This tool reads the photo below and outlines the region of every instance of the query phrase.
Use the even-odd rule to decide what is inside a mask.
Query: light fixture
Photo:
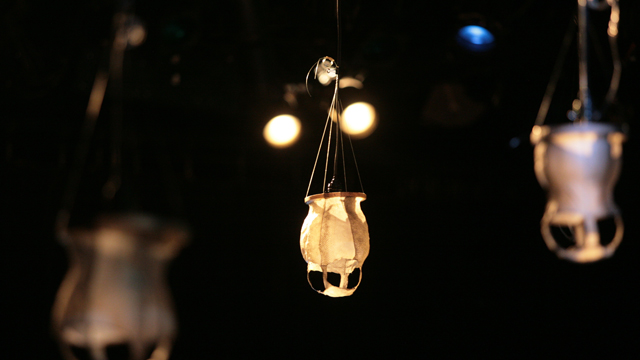
[[[267,142],[272,146],[276,148],[284,148],[290,146],[296,142],[299,136],[301,127],[300,122],[295,116],[289,115],[280,115],[271,119],[264,128],[263,135]]]
[[[354,138],[364,138],[370,135],[375,129],[377,125],[377,115],[375,109],[371,104],[364,102],[357,102],[346,107],[342,116],[343,120],[341,123],[342,129],[345,133],[350,135]]]
[[[562,60],[571,41],[569,36],[565,37],[565,45],[556,65],[531,134],[531,141],[534,146],[534,169],[539,182],[547,191],[548,200],[541,224],[541,232],[547,246],[561,258],[580,263],[595,261],[612,256],[623,237],[623,223],[620,212],[613,199],[613,190],[620,173],[622,158],[622,145],[626,136],[613,125],[593,122],[594,114],[588,82],[587,29],[587,0],[578,0],[579,96],[579,100],[573,103],[575,123],[553,126],[542,125],[544,121],[561,68]],[[615,43],[619,13],[617,0],[609,0],[612,9],[609,33],[614,61],[614,73],[605,104],[610,104],[615,97],[620,74]],[[609,239],[602,239],[599,224],[608,219],[614,222],[616,229]],[[572,34],[574,28],[570,28],[567,34]]]
[[[369,252],[369,234],[366,219],[359,204],[366,199],[360,182],[360,192],[349,191],[348,187],[343,138],[341,106],[339,94],[340,86],[339,68],[340,62],[340,22],[339,1],[336,1],[336,13],[338,28],[338,61],[328,57],[320,58],[309,72],[314,71],[314,77],[320,79],[325,76],[335,80],[334,94],[328,113],[322,138],[305,198],[305,202],[310,208],[301,230],[300,246],[303,257],[307,264],[307,278],[313,289],[322,294],[332,297],[350,296],[360,284],[363,264]],[[322,184],[322,192],[309,196],[318,160],[323,149],[326,153],[325,168]],[[332,160],[332,179],[327,183],[330,157]],[[354,154],[353,158],[359,181],[360,176]],[[353,153],[353,148],[347,134]],[[323,145],[326,137],[326,147]]]
[[[56,222],[56,236],[67,249],[70,265],[57,294],[52,312],[52,326],[65,360],[104,360],[116,357],[131,360],[167,360],[177,333],[176,319],[165,277],[166,266],[188,239],[188,229],[178,221],[164,220],[169,215],[160,216],[155,211],[166,194],[152,190],[166,179],[150,174],[150,164],[145,163],[145,173],[140,172],[143,156],[135,151],[129,140],[132,128],[123,126],[122,79],[125,49],[140,45],[146,32],[137,18],[124,8],[114,16],[114,36],[110,51],[108,70],[99,69],[90,95],[74,165],[71,171]],[[111,91],[111,123],[105,129],[96,125],[107,89]],[[176,196],[168,196],[166,208],[177,211]],[[147,194],[153,205],[144,207],[143,196]],[[97,128],[109,132],[103,136],[93,136]],[[90,166],[86,164],[88,158],[97,160]],[[106,139],[108,144],[99,143]]]
[[[469,50],[476,51],[485,51],[494,47],[495,37],[487,28],[477,25],[468,25],[459,29],[457,35],[458,43]]]

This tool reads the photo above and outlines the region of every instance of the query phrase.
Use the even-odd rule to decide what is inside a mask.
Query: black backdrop
[[[313,84],[314,97],[300,96],[298,108],[289,110],[302,119],[302,139],[289,149],[271,149],[262,138],[262,129],[270,117],[287,106],[282,99],[285,83],[302,83],[307,70],[320,56],[335,56],[335,23],[331,1],[275,1],[138,1],[135,12],[147,23],[147,43],[127,53],[124,77],[125,121],[138,127],[138,139],[143,146],[163,148],[160,156],[172,166],[193,236],[190,243],[170,266],[169,278],[181,326],[172,359],[264,357],[393,356],[463,357],[486,355],[497,357],[619,357],[637,350],[640,331],[637,295],[639,243],[638,146],[635,134],[638,99],[638,6],[632,1],[621,0],[620,47],[624,69],[618,100],[609,120],[629,125],[629,139],[624,149],[625,164],[616,191],[616,201],[624,213],[626,235],[614,258],[582,266],[557,259],[545,246],[538,230],[546,199],[533,174],[532,149],[527,140],[566,28],[575,12],[575,1],[477,1],[421,2],[343,1],[343,75],[365,74],[365,89],[344,91],[344,101],[368,100],[379,109],[379,127],[370,137],[353,142],[368,199],[363,204],[371,235],[371,251],[363,269],[362,284],[351,298],[332,299],[312,292],[307,283],[298,238],[307,209],[303,199],[320,136],[328,92]],[[107,1],[44,2],[13,0],[2,5],[3,92],[2,253],[4,310],[2,314],[3,348],[16,359],[59,359],[49,322],[54,295],[67,267],[65,253],[52,232],[95,72],[105,53],[114,3]],[[482,14],[498,40],[494,49],[481,55],[465,51],[455,41],[455,31],[473,14]],[[578,87],[575,50],[570,51],[549,116],[549,122],[562,122]],[[600,103],[611,68],[605,37],[597,35],[593,47],[593,85],[595,100]],[[445,86],[463,88],[454,102],[429,101]],[[594,31],[604,33],[606,15],[594,14]],[[172,86],[174,74],[180,74],[180,83]]]

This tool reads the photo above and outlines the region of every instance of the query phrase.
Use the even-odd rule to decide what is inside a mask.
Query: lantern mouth
[[[304,201],[307,204],[316,200],[337,197],[350,197],[361,198],[363,202],[367,197],[365,193],[361,192],[327,192],[325,193],[316,194],[305,197]]]
[[[102,215],[96,218],[91,228],[80,227],[76,228],[70,228],[60,240],[65,244],[73,243],[78,246],[95,247],[95,237],[97,233],[104,232],[123,234],[128,234],[124,239],[132,246],[145,246],[155,250],[154,254],[169,258],[174,257],[178,252],[189,240],[190,232],[188,227],[181,222],[173,221],[168,221],[150,214],[130,212],[132,213],[108,214]]]
[[[621,142],[626,141],[626,136],[618,126],[606,123],[581,122],[583,123],[573,123],[557,125],[536,125],[534,126],[530,135],[530,140],[533,146],[541,142],[558,140],[555,136],[565,134],[592,134],[598,137],[606,137],[610,134],[617,134]]]

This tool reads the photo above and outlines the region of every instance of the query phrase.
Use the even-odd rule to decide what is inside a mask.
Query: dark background
[[[638,54],[640,11],[637,1],[621,0],[620,47],[623,69],[618,101],[605,120],[628,126],[630,131],[615,197],[626,223],[624,240],[613,258],[585,266],[560,260],[546,248],[538,230],[546,198],[533,173],[532,149],[527,140],[567,28],[575,12],[575,1],[343,1],[342,75],[365,75],[364,89],[343,91],[344,104],[359,100],[371,101],[379,112],[379,127],[369,138],[353,141],[368,200],[362,205],[369,224],[371,247],[359,289],[351,297],[334,299],[314,293],[306,283],[305,264],[299,252],[299,232],[308,209],[303,200],[330,98],[329,89],[312,83],[313,97],[301,94],[294,110],[283,101],[284,85],[303,83],[307,70],[319,57],[336,55],[334,5],[331,1],[138,1],[135,11],[148,27],[147,42],[127,52],[124,71],[124,121],[136,130],[140,147],[162,159],[172,170],[176,193],[184,201],[182,215],[193,229],[191,242],[172,263],[168,274],[181,326],[172,359],[264,357],[407,356],[454,358],[487,355],[494,357],[575,357],[610,358],[638,352],[640,331],[637,290],[640,229],[638,144],[635,133],[640,96]],[[52,229],[78,140],[93,79],[107,52],[114,2],[97,0],[58,2],[11,0],[1,4],[2,214],[3,350],[12,359],[59,359],[50,328],[50,309],[68,263],[64,249],[56,240]],[[596,105],[601,104],[612,68],[606,40],[606,14],[593,14],[592,85]],[[265,122],[283,110],[301,118],[302,138],[288,149],[271,149],[261,137]],[[573,42],[546,122],[563,123],[577,90],[577,61]],[[479,13],[496,36],[496,47],[478,55],[461,48],[455,40],[456,29],[477,17]],[[457,110],[442,93],[443,86],[456,89]],[[99,121],[108,122],[109,94]],[[170,81],[175,74],[181,74],[177,86]]]

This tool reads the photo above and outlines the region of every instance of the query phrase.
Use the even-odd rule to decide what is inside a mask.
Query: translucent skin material
[[[75,360],[74,348],[86,349],[91,358],[97,360],[106,360],[109,347],[122,345],[129,349],[132,360],[144,360],[151,351],[154,359],[168,359],[172,343],[177,331],[176,322],[169,290],[164,277],[167,264],[185,243],[188,235],[185,229],[161,222],[152,217],[135,214],[100,219],[94,228],[81,231],[76,229],[69,232],[68,238],[64,239],[68,248],[71,264],[68,272],[59,290],[53,310],[53,327],[59,341],[65,359]]]
[[[548,202],[541,226],[542,235],[548,247],[560,257],[576,262],[591,262],[612,256],[623,237],[623,222],[613,198],[613,191],[621,170],[623,134],[610,125],[604,124],[585,123],[551,127],[547,126],[535,126],[530,139],[534,145],[534,167],[539,183],[548,191]],[[597,221],[613,217],[617,226],[613,241],[606,245],[602,245]],[[550,229],[551,226],[567,227],[572,230],[575,244],[566,248],[559,246]]]
[[[309,277],[311,272],[321,272],[324,289],[319,289],[310,281],[311,286],[317,291],[325,295],[335,297],[350,296],[358,286],[361,276],[361,268],[369,252],[369,234],[366,219],[360,207],[360,203],[367,198],[364,193],[335,192],[314,195],[305,199],[309,207],[309,212],[301,231],[300,246],[303,257],[308,264],[307,272]],[[353,284],[349,276],[357,270],[358,277],[357,283]],[[339,274],[339,280],[332,283],[327,277],[332,274]]]

